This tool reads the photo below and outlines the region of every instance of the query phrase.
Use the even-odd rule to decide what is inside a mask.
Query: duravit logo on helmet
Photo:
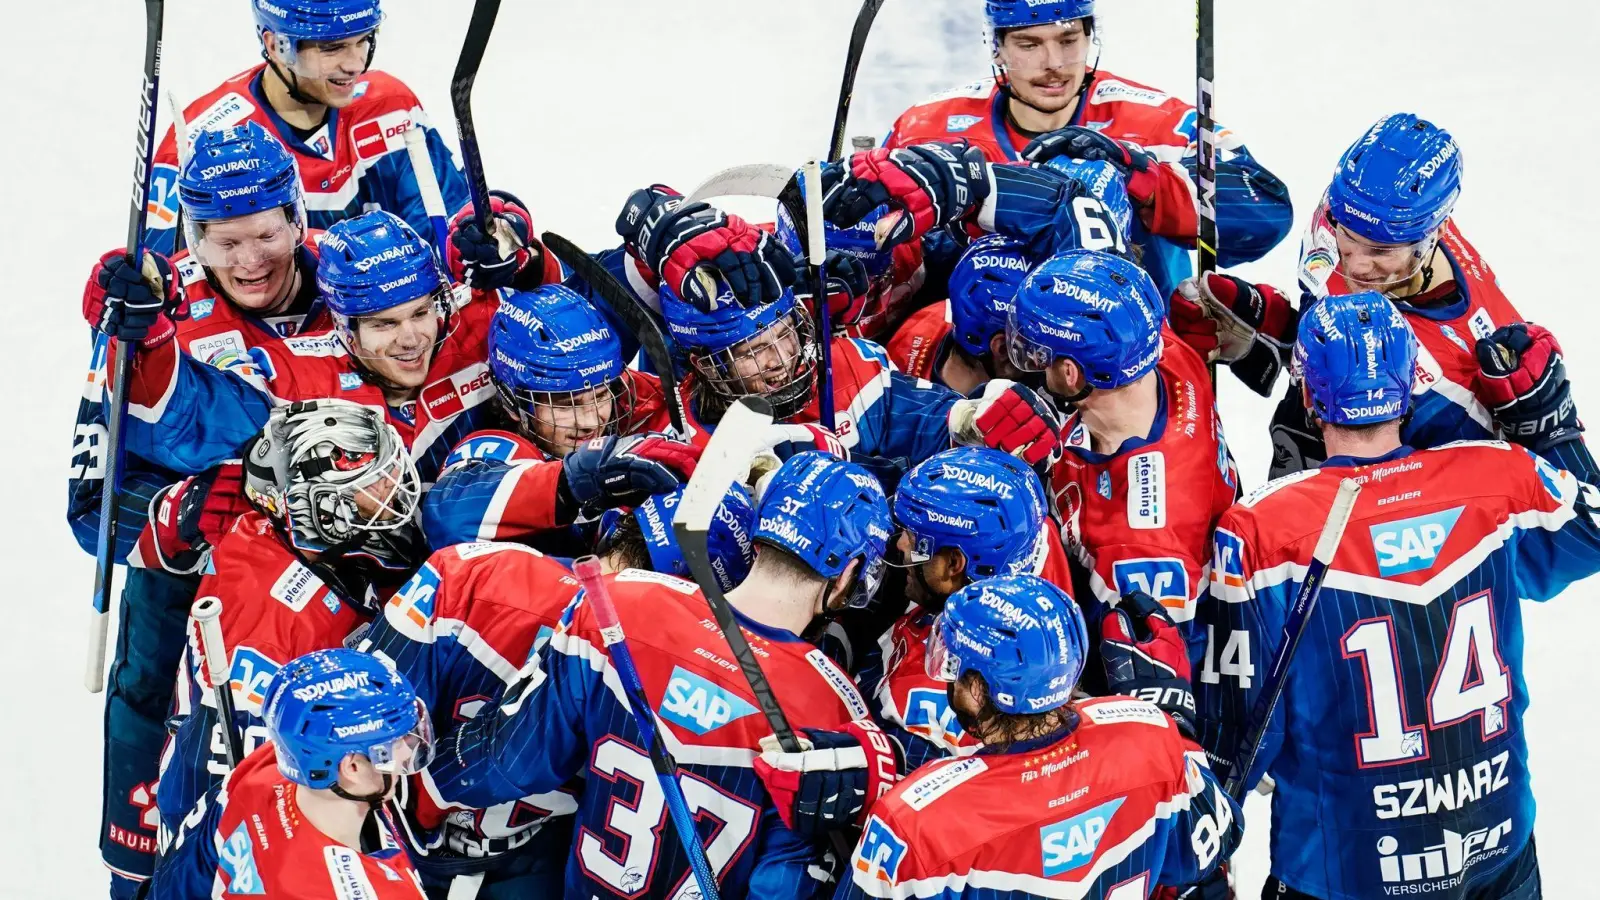
[[[385,724],[384,719],[374,719],[356,725],[348,726],[334,726],[334,732],[337,738],[347,738],[380,730]]]
[[[610,336],[609,331],[602,329],[593,329],[575,337],[558,340],[556,344],[561,350],[569,352],[606,339]]]
[[[1035,618],[999,594],[985,587],[980,593],[978,600],[980,604],[994,610],[1008,627],[1015,628],[1034,626],[1038,624]]]
[[[300,688],[293,689],[292,695],[303,702],[313,702],[338,691],[359,689],[370,687],[370,675],[365,672],[349,672]]]
[[[1012,495],[1012,486],[990,475],[973,471],[963,467],[941,464],[941,473],[943,477],[964,483],[980,489],[995,493],[1004,499],[1010,499]]]
[[[355,267],[360,270],[366,270],[377,264],[403,258],[409,255],[407,249],[403,247],[391,247],[379,253],[356,262]]]
[[[1352,215],[1362,220],[1372,224],[1381,224],[1381,221],[1375,216],[1357,208],[1346,202],[1342,204],[1345,213]]]
[[[1085,288],[1074,281],[1053,278],[1052,293],[1064,295],[1077,300],[1097,310],[1105,311],[1114,308],[1116,304],[1095,291]]]
[[[1121,370],[1122,376],[1128,378],[1134,377],[1142,372],[1155,362],[1160,355],[1161,349],[1158,335],[1157,342],[1153,348],[1133,364]]]
[[[252,185],[247,187],[231,189],[225,189],[218,192],[219,199],[229,199],[235,197],[258,193],[260,189],[259,186]]]
[[[341,24],[348,24],[354,22],[372,18],[377,10],[373,8],[369,8],[356,13],[342,14],[340,17]]]
[[[975,530],[976,522],[971,519],[954,515],[948,515],[929,509],[928,516],[932,522],[968,530]]]
[[[603,372],[611,367],[612,362],[608,360],[586,367],[581,367],[578,371],[579,377],[585,377]]]
[[[972,258],[972,264],[978,268],[998,268],[1019,271],[1029,271],[1029,266],[1026,260],[1013,256],[997,254],[980,254]]]
[[[277,17],[284,18],[288,17],[288,11],[284,8],[271,3],[266,0],[257,0],[257,7],[261,10]]]
[[[519,373],[526,371],[527,365],[520,359],[512,355],[506,353],[497,347],[494,352],[494,357],[496,362],[513,370]]]
[[[1423,178],[1431,178],[1443,164],[1456,155],[1458,148],[1454,141],[1450,141],[1442,148],[1419,169],[1419,175]]]
[[[544,326],[541,321],[529,311],[509,303],[503,303],[497,310],[497,315],[502,315],[529,329],[540,329]]]
[[[801,550],[809,550],[813,543],[812,539],[801,534],[799,530],[792,520],[784,516],[771,516],[760,519],[758,530]]]
[[[1363,343],[1366,357],[1365,361],[1366,377],[1370,380],[1376,380],[1380,361],[1380,345],[1376,332],[1370,329],[1363,332]]]
[[[1399,417],[1403,400],[1402,396],[1384,403],[1350,407],[1340,406],[1340,413],[1347,420],[1359,418],[1372,418],[1377,417],[1390,418]],[[1378,393],[1383,393],[1380,389]]]
[[[1084,339],[1083,335],[1066,328],[1059,328],[1047,322],[1038,322],[1034,324],[1040,332],[1054,337],[1058,337],[1073,343],[1082,342]]]
[[[261,160],[254,158],[233,160],[213,166],[206,167],[200,171],[200,178],[204,180],[214,178],[219,175],[242,171],[253,170],[260,167]]]
[[[388,292],[409,284],[415,283],[419,277],[419,273],[414,272],[405,277],[380,284],[379,290],[383,292]]]

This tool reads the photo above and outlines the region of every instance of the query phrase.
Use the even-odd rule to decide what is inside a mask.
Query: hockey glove
[[[1291,382],[1288,390],[1274,411],[1269,429],[1273,447],[1273,457],[1269,470],[1269,480],[1302,471],[1318,468],[1328,456],[1319,428],[1312,424],[1303,400],[1303,385],[1298,382]]]
[[[835,331],[841,331],[858,322],[864,310],[871,285],[871,280],[864,263],[860,259],[841,251],[829,250],[826,255],[823,272],[829,308],[830,324]],[[815,313],[812,281],[807,273],[798,275],[795,287],[796,297]],[[797,261],[796,269],[798,273],[804,264]]]
[[[532,217],[523,203],[510,193],[496,190],[489,193],[493,234],[485,234],[477,221],[474,209],[470,202],[451,221],[447,259],[452,278],[465,283],[475,290],[486,291],[512,287],[514,282],[525,282],[517,277],[526,271],[543,274],[543,248],[534,237]]]
[[[205,561],[205,555],[232,526],[236,519],[252,509],[244,496],[243,471],[239,461],[229,461],[167,487],[153,497],[148,513],[148,526],[140,539],[142,557],[177,575],[198,572]]]
[[[1580,437],[1582,429],[1575,410],[1559,344],[1548,330],[1535,324],[1519,322],[1504,326],[1476,343],[1476,353],[1480,367],[1479,393],[1504,437],[1539,453]]]
[[[763,495],[768,477],[793,456],[801,452],[816,451],[829,454],[846,461],[850,459],[849,451],[842,443],[834,432],[815,424],[774,424],[768,426],[764,444],[752,457],[747,484],[754,486],[757,501]]]
[[[1298,311],[1277,289],[1268,284],[1254,285],[1232,275],[1207,273],[1201,278],[1186,279],[1179,284],[1170,301],[1170,320],[1176,334],[1208,360],[1226,363],[1244,383],[1263,396],[1268,396],[1291,351],[1298,322]]]
[[[1060,414],[1048,399],[1024,385],[1002,379],[993,379],[974,391],[974,396],[956,402],[949,415],[953,442],[960,444],[978,443],[1018,456],[1038,471],[1045,472],[1060,458],[1064,423]]]
[[[171,261],[159,254],[146,251],[141,268],[128,264],[125,250],[119,249],[104,254],[97,263],[85,287],[82,304],[83,316],[88,323],[101,332],[120,341],[137,342],[142,349],[152,349],[173,338],[176,332],[174,317],[179,312],[181,296]]]
[[[980,208],[990,192],[989,165],[978,148],[963,142],[926,143],[898,149],[880,149],[854,154],[846,162],[829,164],[823,172],[825,219],[841,228],[852,227],[878,206],[888,204],[895,212],[879,222],[878,247],[892,247],[921,237],[932,229],[961,221]]]
[[[693,473],[701,452],[697,446],[657,434],[596,437],[565,456],[557,488],[558,510],[578,510],[588,514],[596,514],[610,508],[636,505],[652,495],[669,491],[686,482]]]
[[[1159,186],[1154,159],[1136,144],[1116,140],[1096,130],[1080,126],[1069,126],[1033,139],[1022,151],[1022,158],[1037,165],[1060,156],[1076,160],[1104,161],[1116,166],[1126,179],[1128,196],[1139,206],[1152,205]]]
[[[1191,681],[1187,645],[1183,635],[1160,604],[1143,591],[1122,594],[1120,605],[1109,610],[1101,621],[1101,653],[1108,689],[1111,693],[1128,695],[1151,702],[1170,716],[1185,736],[1195,739],[1195,702]]]
[[[792,753],[781,752],[775,734],[761,738],[762,753],[754,761],[754,770],[772,798],[778,814],[788,829],[804,837],[813,838],[862,824],[871,805],[898,782],[904,756],[897,744],[870,719],[864,718],[850,722],[842,731],[803,730],[800,737],[801,751]]]
[[[780,298],[796,279],[793,258],[770,233],[703,203],[685,203],[680,195],[663,185],[655,185],[632,193],[615,225],[629,252],[660,279],[661,283],[701,311],[713,311],[727,302],[718,282],[725,283],[739,304],[748,307],[770,303]]]

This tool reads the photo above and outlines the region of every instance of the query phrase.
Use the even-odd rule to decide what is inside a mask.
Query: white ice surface
[[[4,80],[5,257],[13,333],[0,360],[17,415],[0,436],[8,622],[0,648],[0,898],[102,897],[105,875],[97,856],[102,699],[80,687],[92,561],[77,549],[63,520],[64,481],[71,422],[85,363],[85,330],[78,313],[81,279],[96,255],[123,242],[143,20],[134,0],[55,0],[7,5]],[[1293,191],[1299,229],[1342,148],[1379,114],[1404,109],[1430,116],[1457,134],[1469,164],[1458,220],[1526,315],[1553,328],[1565,343],[1580,405],[1594,397],[1600,354],[1591,353],[1596,183],[1587,155],[1596,146],[1597,8],[1580,0],[1507,5],[1473,0],[1348,0],[1339,4],[1234,0],[1218,4],[1217,113]],[[686,188],[720,167],[756,161],[798,162],[823,152],[856,0],[592,0],[565,2],[505,2],[474,99],[490,183],[519,193],[539,220],[594,249],[610,244],[615,213],[629,189],[658,180]],[[1527,722],[1540,809],[1538,836],[1548,898],[1594,897],[1589,865],[1598,806],[1595,636],[1599,620],[1592,581],[1526,614],[1525,676],[1535,699]],[[978,0],[888,0],[862,65],[850,132],[881,134],[898,111],[931,92],[987,75]],[[1106,69],[1187,97],[1193,94],[1193,3],[1176,0],[1101,0]],[[471,6],[466,0],[388,0],[377,65],[410,83],[453,143],[447,86]],[[252,63],[258,54],[244,0],[169,0],[164,83],[185,101]],[[1222,396],[1225,424],[1248,485],[1259,482],[1270,454],[1264,431],[1271,405],[1228,382]],[[1255,896],[1266,869],[1265,803],[1248,807],[1254,823],[1237,863],[1244,897]],[[1290,284],[1296,240],[1290,240],[1247,274]]]

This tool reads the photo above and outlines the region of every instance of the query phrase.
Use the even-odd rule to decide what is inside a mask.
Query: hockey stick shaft
[[[97,693],[104,688],[106,648],[116,540],[118,501],[122,471],[127,388],[135,345],[118,341],[111,365],[110,394],[106,401],[107,431],[99,529],[96,546],[96,570],[85,685],[90,692]],[[126,244],[128,264],[139,268],[144,252],[144,234],[148,213],[149,180],[155,143],[155,125],[158,102],[164,6],[163,0],[145,0],[146,39],[133,191]]]
[[[831,349],[833,332],[824,271],[826,256],[826,232],[822,209],[822,184],[820,166],[816,161],[810,161],[801,169],[805,190],[806,218],[805,229],[808,267],[815,309],[820,370],[817,385],[820,424],[831,432],[836,428]]]
[[[1196,0],[1197,98],[1196,102],[1197,160],[1198,268],[1201,275],[1215,270],[1217,265],[1216,178],[1216,130],[1213,115],[1215,64],[1214,35],[1214,0]]]
[[[556,233],[546,231],[539,237],[546,249],[591,287],[610,307],[634,336],[660,381],[671,425],[679,437],[687,439],[689,435],[670,348],[664,333],[654,316],[631,290],[623,285],[598,261],[569,240]]]
[[[435,258],[442,271],[448,272],[447,249],[448,233],[447,210],[427,146],[426,134],[419,126],[405,130],[404,139],[410,163],[424,209],[428,216],[432,230]]]
[[[574,562],[574,572],[583,587],[585,598],[592,608],[604,642],[621,681],[632,716],[646,744],[672,820],[704,900],[715,900],[719,897],[716,879],[699,838],[678,778],[677,764],[663,743],[619,619],[602,576],[602,569],[598,557],[586,556]]]
[[[222,735],[229,769],[236,767],[243,758],[243,746],[241,737],[234,727],[236,706],[233,701],[230,660],[223,639],[220,621],[222,606],[221,600],[213,595],[197,599],[191,608],[191,616],[198,630],[203,664],[208,681],[212,687],[217,710],[218,727]]]
[[[1246,780],[1259,752],[1284,688],[1289,665],[1318,601],[1327,572],[1336,554],[1362,488],[1356,481],[1347,478],[1342,480],[1320,534],[1305,576],[1286,615],[1281,646],[1271,662],[1255,703],[1225,788],[1229,795],[1240,802],[1250,787]]]
[[[829,147],[828,162],[836,161],[842,158],[849,110],[853,97],[854,86],[865,45],[875,19],[885,0],[864,0],[853,27],[844,68]]]
[[[489,190],[471,112],[471,95],[497,16],[501,0],[475,0],[467,31],[451,82],[451,102],[456,121],[466,177],[477,223],[486,235],[491,234]]]

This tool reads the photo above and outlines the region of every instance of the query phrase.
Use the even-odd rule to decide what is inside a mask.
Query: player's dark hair
[[[621,517],[601,548],[599,552],[610,560],[615,569],[632,568],[651,570],[652,564],[641,527],[635,515],[630,513]]]
[[[1068,729],[1076,716],[1071,703],[1037,714],[1012,714],[1001,711],[993,702],[986,681],[976,672],[968,671],[957,681],[957,690],[976,690],[982,699],[976,717],[957,714],[964,729],[973,737],[982,741],[986,748],[999,752],[1006,752],[1013,744],[1047,736]]]

